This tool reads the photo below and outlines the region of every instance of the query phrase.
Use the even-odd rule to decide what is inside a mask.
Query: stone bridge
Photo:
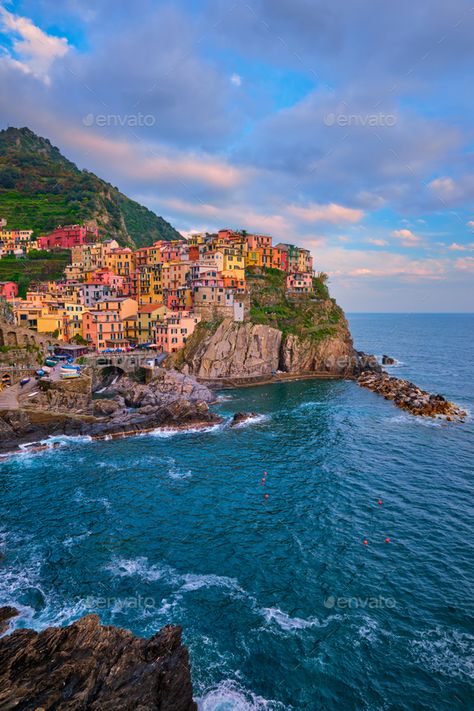
[[[156,350],[144,350],[142,351],[136,351],[132,353],[94,354],[90,354],[83,356],[84,364],[98,369],[112,368],[116,368],[121,370],[125,373],[133,372],[137,367],[159,367],[168,354],[162,353],[157,353]]]

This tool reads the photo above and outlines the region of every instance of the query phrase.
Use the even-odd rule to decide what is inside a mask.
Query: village
[[[135,250],[120,246],[116,240],[99,234],[99,230],[85,225],[59,226],[48,234],[33,240],[33,230],[7,229],[6,220],[0,220],[0,256],[22,260],[32,251],[70,250],[71,260],[60,280],[31,283],[23,299],[18,296],[18,285],[14,281],[0,282],[0,298],[9,305],[16,324],[91,352],[108,353],[128,351],[137,348],[152,348],[161,353],[175,353],[183,347],[199,322],[227,319],[245,321],[249,307],[246,274],[259,268],[274,269],[286,273],[286,290],[289,295],[311,294],[313,289],[313,262],[309,250],[290,244],[280,243],[273,245],[272,236],[222,229],[216,233],[194,234],[188,239],[158,242]]]

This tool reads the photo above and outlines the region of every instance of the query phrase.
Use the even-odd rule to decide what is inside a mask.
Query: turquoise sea
[[[474,315],[357,315],[349,316],[356,346],[371,353],[393,355],[399,362],[392,372],[434,392],[441,392],[470,411],[464,426],[415,418],[353,382],[309,381],[224,392],[217,409],[227,417],[237,410],[256,411],[261,417],[239,428],[215,427],[207,431],[173,434],[164,432],[106,443],[64,438],[62,448],[7,459],[0,464],[0,539],[4,557],[0,563],[0,602],[21,608],[19,625],[41,629],[52,624],[65,624],[91,611],[98,612],[103,622],[123,626],[148,637],[166,623],[181,624],[190,650],[194,688],[203,710],[281,709],[365,711],[470,709],[474,707],[473,513],[474,469]]]

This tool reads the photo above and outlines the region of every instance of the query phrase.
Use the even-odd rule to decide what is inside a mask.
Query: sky
[[[273,235],[274,240],[299,244],[311,250],[316,270],[328,273],[332,292],[346,311],[462,312],[474,310],[474,91],[474,5],[463,0],[397,0],[397,4],[370,0],[177,0],[173,2],[97,0],[21,0],[0,2],[0,126],[27,126],[48,139],[81,168],[87,168],[166,219],[184,234],[229,227]]]

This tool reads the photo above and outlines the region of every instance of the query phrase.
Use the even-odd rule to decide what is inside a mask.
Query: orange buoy
[[[381,504],[383,503],[381,499],[379,499],[378,502],[379,505],[383,505]]]
[[[267,493],[264,495],[265,499],[268,499],[269,498],[269,494]]]
[[[368,545],[368,540],[366,539],[363,540],[364,545]]]
[[[390,538],[387,537],[386,539],[385,537],[385,541],[386,543],[390,543]]]

